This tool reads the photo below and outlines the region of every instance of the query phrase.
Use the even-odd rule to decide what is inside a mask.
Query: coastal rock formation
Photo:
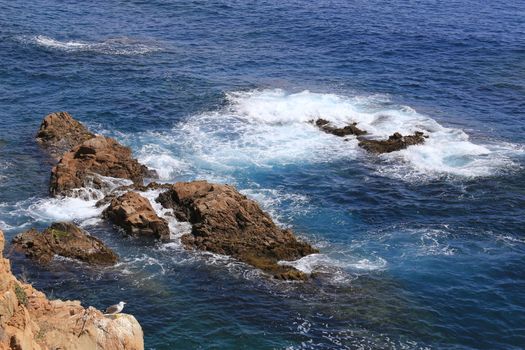
[[[0,349],[29,350],[61,349],[76,350],[89,350],[93,349],[110,350],[144,350],[143,333],[140,325],[132,315],[122,314],[117,318],[109,318],[93,307],[85,308],[77,301],[48,300],[45,295],[28,284],[18,281],[11,272],[9,260],[3,258],[4,236],[0,230]]]
[[[16,236],[13,240],[13,246],[15,250],[23,252],[25,255],[42,263],[49,263],[55,255],[74,259],[91,264],[98,265],[112,265],[117,262],[118,256],[109,248],[104,245],[104,243],[73,224],[69,222],[52,223],[52,225],[41,233],[34,229],[27,231]]]
[[[76,120],[67,112],[58,112],[47,115],[41,123],[36,139],[50,154],[54,158],[58,160],[66,152],[83,142],[96,136],[89,131],[86,127]]]
[[[290,230],[284,230],[277,227],[268,214],[262,211],[256,202],[239,193],[233,186],[209,183],[205,181],[175,183],[169,190],[160,194],[157,200],[166,208],[171,208],[178,220],[191,222],[192,226],[192,233],[182,236],[182,242],[188,248],[193,248],[231,256],[239,260],[261,269],[279,279],[296,280],[305,280],[308,276],[292,267],[278,264],[281,260],[295,260],[318,251],[307,243],[299,241]]]
[[[97,175],[131,180],[135,183],[142,184],[144,177],[153,177],[157,174],[140,163],[132,157],[131,149],[120,144],[114,139],[102,136],[96,136],[75,147],[64,155],[57,165],[52,169],[50,187],[50,191],[52,195],[64,195],[71,194],[73,190],[81,187],[90,186],[96,188],[102,188],[104,185],[101,180]]]
[[[389,140],[370,140],[360,139],[359,146],[368,151],[369,152],[379,154],[384,153],[388,153],[401,150],[413,145],[424,144],[426,136],[421,132],[416,132],[412,135],[404,136],[396,132],[387,139]]]
[[[350,135],[354,135],[358,136],[366,134],[367,132],[358,128],[357,123],[353,123],[342,128],[338,128],[331,125],[330,121],[323,119],[316,119],[315,124],[318,128],[327,133],[342,137]]]
[[[169,227],[167,221],[157,215],[148,200],[135,192],[128,192],[118,197],[112,199],[109,206],[103,211],[103,216],[108,219],[116,225],[124,229],[127,234],[138,236],[149,236],[165,240],[169,240],[170,234]]]

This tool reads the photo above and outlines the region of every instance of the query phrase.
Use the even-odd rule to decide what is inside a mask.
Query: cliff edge
[[[45,294],[35,289],[29,284],[19,281],[11,272],[9,260],[3,257],[4,239],[4,233],[0,231],[0,350],[7,349],[25,350],[66,349],[74,350],[111,349],[140,350],[144,349],[143,332],[139,323],[132,315],[124,314],[109,318],[93,307],[83,308],[79,301],[48,300]]]

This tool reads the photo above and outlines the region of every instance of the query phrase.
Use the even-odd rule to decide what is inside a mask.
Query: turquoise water
[[[32,226],[42,228],[56,220],[74,220],[119,252],[122,262],[113,268],[97,269],[58,259],[44,269],[19,256],[12,256],[15,272],[24,275],[38,288],[55,297],[78,299],[99,309],[120,300],[127,301],[126,311],[135,315],[143,326],[147,349],[520,349],[525,347],[525,173],[523,169],[525,133],[525,4],[514,1],[483,3],[471,1],[427,2],[404,1],[290,2],[265,1],[251,4],[225,1],[191,2],[134,1],[88,3],[43,1],[2,3],[0,7],[0,226],[9,238]],[[300,270],[317,272],[318,277],[306,284],[270,281],[252,268],[223,257],[184,251],[176,239],[167,244],[122,237],[99,217],[93,202],[75,198],[49,199],[47,189],[51,162],[33,140],[43,116],[57,110],[67,110],[93,130],[114,137],[131,147],[140,161],[157,170],[165,182],[200,179],[233,184],[263,206],[280,225],[288,227],[320,249],[321,253],[294,263]],[[307,122],[320,116],[342,125],[355,120],[375,137],[423,130],[430,135],[425,145],[381,157],[365,154],[352,139],[347,142],[317,130]],[[175,234],[183,233],[184,227],[174,227]]]

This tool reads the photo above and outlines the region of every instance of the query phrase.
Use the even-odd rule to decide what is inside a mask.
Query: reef
[[[31,229],[23,233],[18,234],[13,240],[13,248],[18,251],[23,252],[26,256],[35,260],[43,264],[49,263],[55,255],[69,258],[95,265],[114,265],[118,260],[118,256],[99,239],[90,235],[84,230],[69,222],[59,222],[53,224],[42,232],[39,232],[35,229]]]
[[[142,184],[145,177],[155,177],[156,173],[140,163],[132,157],[131,148],[123,146],[114,139],[102,136],[95,136],[70,150],[63,155],[58,164],[53,167],[51,174],[50,189],[50,193],[55,196],[73,194],[74,190],[86,186],[90,186],[94,188],[103,188],[104,184],[100,176],[107,177],[111,177],[131,180],[133,183]]]
[[[343,137],[351,135],[355,135],[359,141],[359,147],[360,147],[371,153],[378,154],[394,152],[401,150],[413,145],[423,144],[428,136],[418,131],[411,135],[404,136],[397,132],[392,135],[386,140],[375,140],[362,137],[362,135],[366,135],[367,131],[358,128],[357,123],[353,123],[344,127],[340,128],[333,126],[331,122],[321,118],[314,121],[312,119],[311,123],[315,124],[319,129],[325,132],[336,136]]]
[[[137,236],[145,236],[157,238],[164,240],[169,240],[170,234],[169,227],[167,221],[156,214],[148,199],[135,192],[126,192],[126,193],[111,200],[109,205],[103,212],[103,216],[108,219],[116,225],[122,228],[127,234]]]
[[[416,132],[412,135],[404,136],[397,132],[392,135],[386,140],[370,140],[360,139],[359,146],[369,152],[377,154],[388,153],[405,149],[409,146],[414,145],[423,144],[426,138],[422,132]]]
[[[178,220],[190,222],[192,226],[192,232],[181,237],[182,242],[187,248],[208,251],[230,256],[264,271],[278,279],[291,280],[306,280],[308,276],[292,267],[279,264],[282,260],[295,260],[319,251],[307,243],[299,241],[290,230],[281,229],[273,221],[268,214],[261,210],[256,202],[239,193],[233,186],[209,183],[205,181],[177,182],[168,191],[161,193],[157,199],[165,208],[171,209]]]
[[[64,153],[83,142],[95,137],[95,134],[91,133],[83,124],[76,120],[67,112],[57,112],[49,114],[45,117],[41,124],[35,139],[49,152],[51,156],[57,160],[59,160]]]
[[[353,123],[344,127],[340,128],[334,126],[327,120],[319,118],[315,121],[315,125],[321,130],[327,133],[337,136],[342,137],[350,135],[360,136],[366,134],[367,132],[358,128],[357,123]]]

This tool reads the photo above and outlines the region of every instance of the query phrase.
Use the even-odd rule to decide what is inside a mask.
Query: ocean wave
[[[38,223],[42,223],[47,224],[59,221],[75,221],[82,226],[96,225],[100,220],[100,215],[106,206],[96,207],[97,201],[120,186],[132,184],[130,180],[102,176],[98,176],[99,181],[97,183],[102,185],[95,188],[89,186],[77,189],[71,193],[71,196],[42,198],[33,197],[10,204],[3,203],[0,207],[0,216],[7,221],[3,223],[6,229],[18,229]]]
[[[340,126],[356,122],[360,128],[366,130],[371,138],[384,139],[396,132],[404,134],[412,134],[417,131],[421,131],[430,136],[423,145],[413,146],[401,151],[379,156],[386,164],[379,166],[378,172],[385,175],[394,172],[404,174],[415,173],[428,176],[439,176],[445,174],[464,177],[480,177],[493,175],[499,171],[517,166],[512,156],[524,154],[524,148],[519,145],[496,141],[480,144],[472,142],[469,136],[461,129],[444,127],[432,118],[418,113],[412,107],[392,105],[386,96],[382,95],[348,97],[334,94],[327,94],[305,91],[298,93],[288,93],[279,89],[229,93],[227,97],[230,103],[231,111],[251,124],[260,125],[262,130],[270,124],[280,128],[284,125],[296,125],[297,130],[305,127],[300,125],[317,118],[325,118]],[[345,142],[346,151],[337,146],[330,153],[356,151],[357,142],[352,142]]]
[[[253,168],[270,169],[275,166],[283,166],[303,164],[321,164],[334,161],[360,161],[372,166],[379,175],[411,181],[415,179],[435,179],[445,176],[459,179],[492,176],[508,172],[520,167],[519,161],[525,152],[524,146],[495,140],[475,142],[461,129],[442,126],[435,120],[407,106],[395,105],[385,95],[349,96],[305,91],[293,94],[279,89],[268,89],[226,93],[226,106],[220,109],[191,116],[184,122],[165,132],[146,132],[135,135],[132,143],[137,141],[141,160],[159,171],[163,180],[172,180],[178,177],[199,177],[232,183],[237,182],[239,173]],[[323,117],[340,126],[356,121],[359,128],[369,131],[367,137],[383,139],[396,132],[408,135],[420,130],[429,136],[424,145],[412,146],[404,150],[372,157],[359,147],[356,137],[341,138],[321,132],[308,121]]]
[[[43,35],[37,35],[33,36],[19,38],[23,42],[33,44],[43,48],[68,52],[90,52],[109,55],[129,55],[129,56],[146,54],[162,50],[160,46],[154,43],[148,43],[125,37],[108,39],[101,42],[75,41],[62,41]]]

